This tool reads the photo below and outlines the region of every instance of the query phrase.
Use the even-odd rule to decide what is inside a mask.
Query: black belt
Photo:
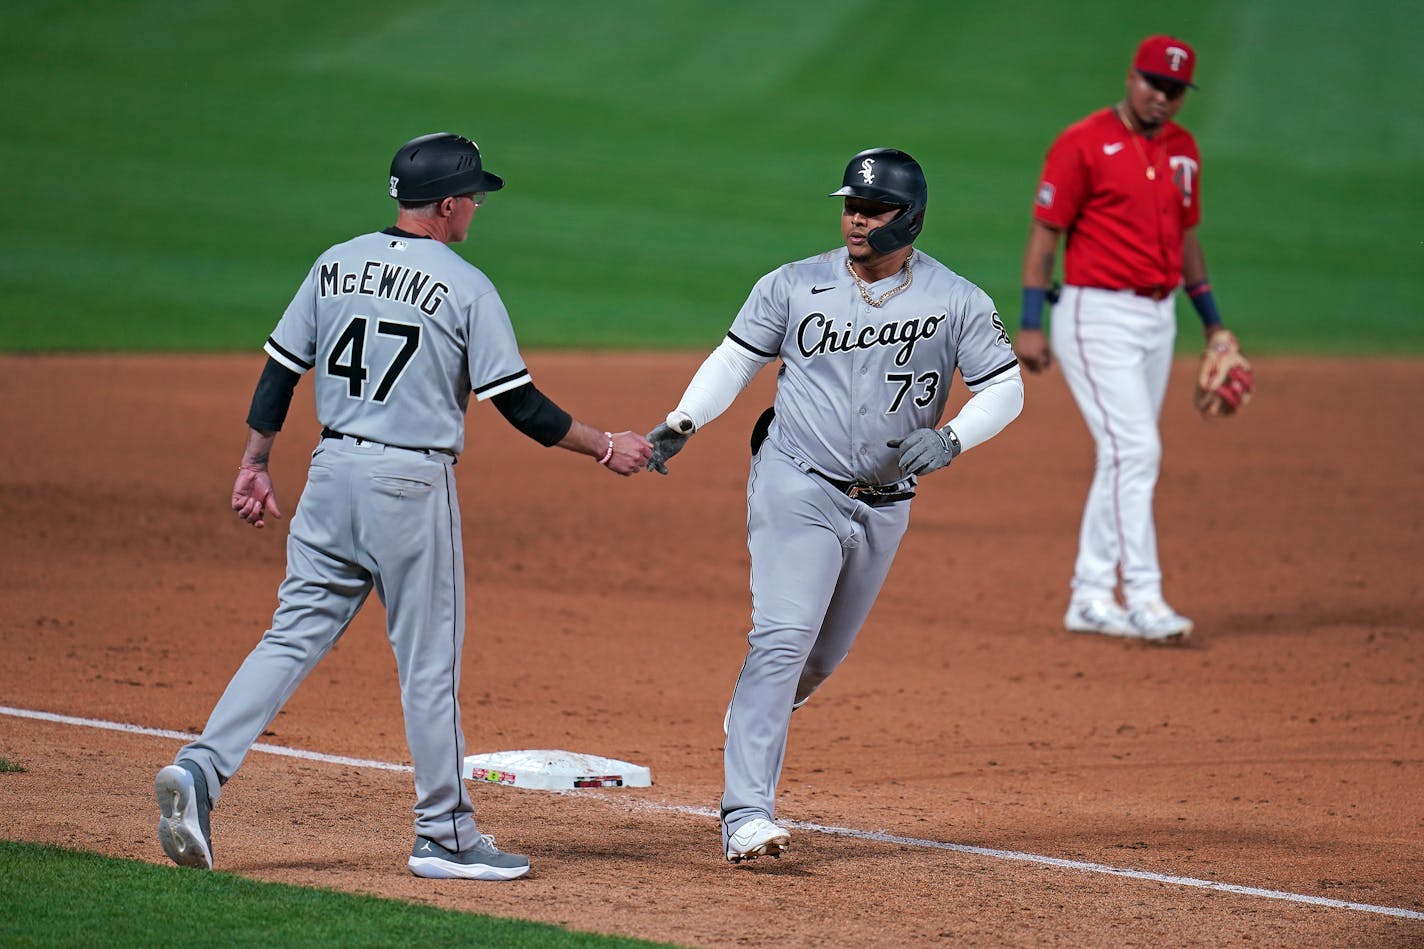
[[[835,479],[813,468],[807,468],[811,472],[850,498],[860,501],[870,506],[881,506],[913,498],[914,491],[903,492],[894,491],[895,485],[875,485],[860,481],[843,481]]]
[[[330,428],[324,427],[321,432],[321,438],[344,439],[348,438],[359,443],[364,443],[405,450],[413,451],[428,455],[438,451],[448,454],[454,454],[442,449],[431,449],[406,446],[392,445],[359,436],[350,435]]]

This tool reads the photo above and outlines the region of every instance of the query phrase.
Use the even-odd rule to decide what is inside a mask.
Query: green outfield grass
[[[447,128],[472,134],[510,185],[480,210],[472,240],[460,250],[489,273],[509,304],[524,346],[708,347],[721,336],[755,279],[773,267],[838,243],[836,204],[826,199],[849,156],[864,146],[898,145],[922,159],[931,183],[930,217],[920,246],[985,287],[1016,326],[1021,245],[1043,150],[1062,126],[1117,98],[1134,43],[1149,31],[1178,32],[1199,47],[1198,85],[1180,116],[1204,149],[1204,243],[1222,309],[1252,351],[1424,352],[1424,127],[1415,97],[1424,84],[1424,7],[1384,0],[1201,2],[1164,12],[1139,3],[1009,4],[642,0],[596,5],[544,2],[494,8],[462,2],[116,4],[14,0],[0,9],[0,74],[4,83],[0,244],[0,350],[257,348],[317,253],[332,242],[391,222],[385,168],[396,145],[419,133]]]
[[[564,930],[548,925],[454,912],[395,901],[250,880],[228,873],[209,873],[108,858],[58,848],[0,841],[0,943],[9,946],[142,947],[177,945],[319,947],[402,946],[469,946],[535,949],[632,949],[662,944]],[[502,884],[470,883],[473,888]]]

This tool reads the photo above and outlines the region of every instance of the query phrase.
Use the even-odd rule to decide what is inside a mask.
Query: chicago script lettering
[[[946,319],[946,314],[933,314],[923,318],[913,318],[902,321],[892,320],[880,325],[868,325],[856,330],[854,324],[848,321],[840,328],[822,312],[812,312],[803,317],[797,329],[797,346],[803,357],[809,359],[822,354],[846,352],[878,346],[900,347],[894,356],[894,365],[903,366],[910,361],[916,342],[932,338]]]

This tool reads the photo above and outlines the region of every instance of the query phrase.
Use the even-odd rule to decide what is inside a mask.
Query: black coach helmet
[[[416,138],[401,146],[391,161],[389,192],[391,197],[404,203],[423,204],[462,194],[497,191],[505,185],[503,179],[483,169],[478,146],[468,138],[451,133],[435,133]]]
[[[872,230],[867,237],[872,250],[883,255],[913,243],[922,230],[927,202],[927,183],[921,167],[911,156],[899,150],[890,148],[876,148],[863,151],[854,156],[846,167],[841,188],[830,195],[856,197],[902,207],[901,213],[887,225]]]

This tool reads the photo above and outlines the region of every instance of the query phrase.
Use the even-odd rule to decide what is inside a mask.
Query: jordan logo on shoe
[[[428,852],[432,851],[433,849],[429,841],[424,841],[420,849],[423,851]]]

